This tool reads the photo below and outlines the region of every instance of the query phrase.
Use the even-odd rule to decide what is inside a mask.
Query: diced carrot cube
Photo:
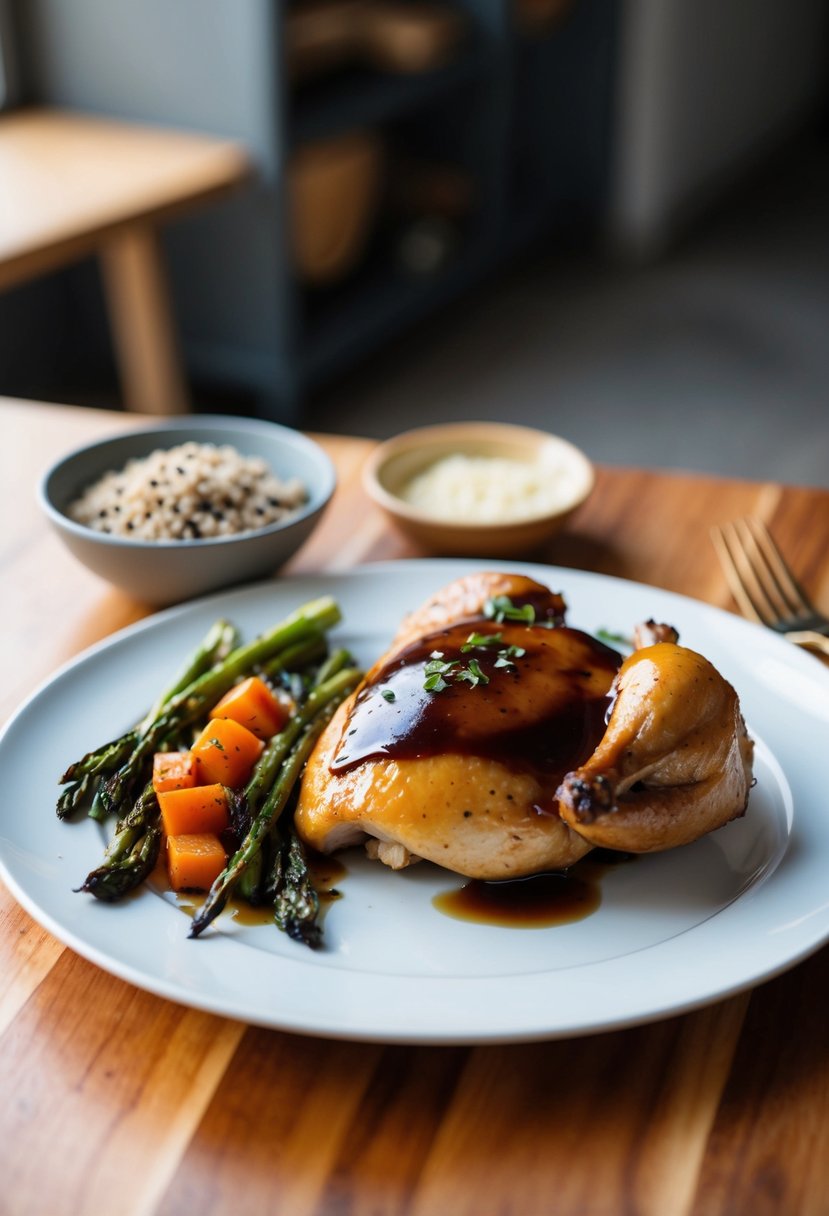
[[[209,783],[216,782],[235,788],[246,782],[256,761],[264,748],[264,743],[245,727],[231,719],[211,719],[192,747],[192,752],[196,758],[197,772],[201,780]]]
[[[195,760],[190,752],[155,753],[153,760],[153,771],[152,784],[157,794],[167,791],[193,788],[196,784],[196,771]]]
[[[188,789],[171,790],[160,793],[158,799],[164,831],[169,836],[203,833],[220,833],[229,826],[229,814],[226,795],[222,784],[217,783]]]
[[[289,712],[260,677],[253,676],[244,680],[229,691],[218,703],[211,712],[211,718],[230,718],[244,726],[260,739],[267,740],[283,728]]]
[[[175,891],[192,890],[207,891],[226,866],[227,858],[224,848],[216,835],[211,833],[174,834],[167,839],[167,865],[170,884]]]

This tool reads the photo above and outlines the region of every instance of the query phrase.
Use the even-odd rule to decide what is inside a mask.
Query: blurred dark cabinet
[[[406,327],[473,288],[484,276],[569,214],[595,214],[607,187],[615,11],[615,0],[444,0],[443,12],[456,19],[426,65],[417,63],[420,45],[405,22],[387,60],[366,48],[296,70],[296,20],[320,0],[141,0],[16,0],[16,24],[24,99],[211,132],[245,142],[260,169],[258,184],[211,214],[172,227],[166,242],[188,367],[196,381],[243,387],[264,397],[273,415],[293,419],[308,392]],[[347,173],[358,163],[373,177],[362,185],[367,214],[346,225],[346,208],[355,202]],[[300,171],[327,173],[330,206],[322,217]],[[338,221],[328,238],[310,225]],[[341,0],[352,9],[350,30],[363,0]],[[297,240],[297,224],[309,226],[307,243]],[[353,243],[350,259],[336,244],[349,238]],[[326,166],[326,146],[341,154]],[[403,11],[418,17],[418,0]]]

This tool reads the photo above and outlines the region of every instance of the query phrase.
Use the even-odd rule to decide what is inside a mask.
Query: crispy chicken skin
[[[637,651],[624,662],[614,685],[615,701],[605,736],[589,760],[567,776],[558,791],[561,818],[594,845],[634,852],[651,852],[685,844],[727,823],[745,811],[752,778],[753,742],[748,738],[735,691],[705,658],[672,642],[660,642]]]
[[[301,837],[319,851],[328,852],[361,842],[368,835],[378,842],[369,846],[369,853],[397,870],[423,858],[468,877],[493,880],[515,878],[544,870],[568,868],[591,850],[592,845],[557,817],[539,815],[533,808],[546,795],[532,775],[514,773],[500,764],[477,756],[430,756],[412,760],[374,760],[332,779],[325,770],[338,741],[335,737],[330,751],[322,747],[307,771],[295,820]]]
[[[525,576],[485,573],[457,580],[404,620],[388,652],[378,660],[323,733],[306,766],[295,821],[301,838],[324,853],[370,839],[369,853],[396,869],[422,857],[471,878],[498,880],[569,867],[596,845],[640,853],[688,842],[743,812],[751,777],[751,750],[733,690],[704,659],[669,640],[646,646],[622,664],[621,655],[565,624],[562,598]],[[453,677],[442,692],[424,691],[424,666],[434,653],[466,663],[465,641],[483,630],[489,640],[473,652],[489,679],[478,686]],[[499,597],[534,606],[535,623],[484,620],[484,604]],[[512,645],[522,652],[511,664],[498,666],[496,656]],[[650,622],[640,641],[673,634]]]
[[[423,605],[405,617],[391,645],[390,652],[398,651],[418,638],[455,622],[480,616],[487,601],[504,595],[515,603],[533,602],[540,616],[547,616],[550,620],[564,621],[566,606],[562,597],[541,584],[523,575],[482,572],[455,580],[440,591]],[[385,662],[387,656],[383,656],[368,675],[371,680],[372,673]]]

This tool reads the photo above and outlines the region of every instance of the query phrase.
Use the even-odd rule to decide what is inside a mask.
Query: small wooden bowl
[[[367,493],[401,531],[423,549],[434,554],[491,557],[508,557],[530,552],[549,540],[591,493],[594,483],[593,465],[579,449],[563,439],[540,430],[498,423],[459,423],[415,429],[388,440],[375,450],[364,468],[363,483]],[[560,500],[553,509],[497,522],[470,522],[427,512],[406,502],[402,496],[407,485],[441,458],[458,454],[471,457],[500,457],[528,465],[562,481]]]

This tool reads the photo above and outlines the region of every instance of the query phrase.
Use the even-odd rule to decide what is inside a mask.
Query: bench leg
[[[99,252],[112,332],[118,360],[125,406],[129,410],[150,414],[181,414],[190,410],[189,394],[180,358],[162,253],[156,232],[150,226],[128,228],[110,239]]]

